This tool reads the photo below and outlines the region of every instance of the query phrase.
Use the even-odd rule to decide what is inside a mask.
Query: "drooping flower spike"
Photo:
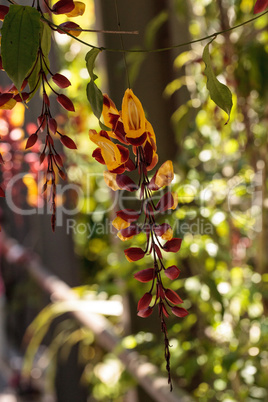
[[[99,134],[94,130],[89,130],[89,137],[97,146],[93,153],[93,157],[100,163],[105,165],[107,169],[104,173],[104,179],[107,185],[114,191],[124,190],[130,192],[139,191],[140,204],[138,209],[123,209],[116,212],[116,216],[112,223],[118,231],[118,236],[123,242],[131,239],[143,231],[146,238],[146,244],[145,248],[137,247],[129,247],[124,250],[126,259],[130,262],[135,262],[142,259],[147,255],[153,255],[153,266],[134,273],[135,279],[143,283],[151,283],[149,289],[138,302],[138,316],[145,318],[151,315],[157,305],[161,324],[161,330],[164,334],[166,366],[168,373],[168,381],[172,390],[170,367],[170,356],[168,335],[165,320],[171,313],[178,317],[183,317],[188,314],[187,310],[179,305],[184,302],[175,291],[164,286],[162,279],[162,275],[171,280],[175,280],[180,274],[179,268],[174,265],[165,268],[163,252],[171,252],[176,253],[180,250],[182,239],[174,238],[171,226],[167,223],[157,224],[157,217],[165,214],[167,210],[176,208],[178,204],[178,195],[167,190],[155,205],[153,198],[153,193],[170,185],[174,177],[173,163],[169,160],[159,167],[150,180],[147,173],[154,168],[158,161],[156,138],[152,125],[146,118],[142,105],[131,89],[127,89],[123,98],[122,111],[118,111],[113,101],[105,93],[103,101],[103,117],[105,125],[110,128],[110,132],[102,130]],[[137,169],[138,173],[138,183],[135,182],[125,173]]]

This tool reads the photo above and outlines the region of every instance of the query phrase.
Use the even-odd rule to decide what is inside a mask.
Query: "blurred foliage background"
[[[173,189],[179,195],[179,207],[168,219],[176,230],[177,237],[183,237],[182,250],[176,255],[166,255],[168,265],[176,264],[181,270],[181,276],[170,285],[173,290],[178,290],[190,314],[182,319],[171,317],[167,321],[172,348],[171,366],[174,382],[187,391],[200,402],[215,401],[268,401],[268,269],[267,232],[268,228],[267,165],[268,91],[268,15],[260,19],[217,37],[210,46],[210,50],[213,68],[220,81],[227,84],[232,91],[234,104],[229,123],[225,125],[227,117],[208,97],[202,54],[206,41],[195,43],[181,49],[181,53],[173,57],[172,74],[162,94],[163,101],[178,95],[182,91],[187,94],[185,103],[178,104],[170,118],[177,150],[174,162],[176,174]],[[80,186],[81,196],[73,195],[79,211],[66,226],[74,239],[76,252],[80,259],[84,286],[80,291],[104,299],[123,300],[129,315],[125,323],[113,318],[119,332],[124,338],[124,347],[137,350],[165,372],[162,340],[155,315],[147,319],[135,318],[135,304],[146,290],[146,286],[134,280],[133,273],[145,267],[144,261],[130,264],[125,260],[123,249],[132,245],[133,241],[122,244],[116,237],[111,225],[117,200],[104,183],[101,167],[91,156],[94,146],[88,139],[88,129],[98,129],[97,122],[90,110],[84,89],[89,79],[84,60],[85,49],[81,44],[56,33],[56,46],[60,49],[62,72],[73,82],[67,94],[74,100],[77,114],[65,121],[66,130],[78,143],[78,153],[68,152],[68,180]],[[187,1],[176,0],[172,2],[178,24],[187,21],[189,41],[226,29],[252,18],[254,0],[191,0]],[[117,359],[111,354],[105,354],[97,348],[91,336],[76,333],[87,342],[87,360],[84,376],[90,385],[94,401],[123,401],[126,390],[133,383]],[[159,12],[146,28],[145,46],[153,45],[159,29],[170,17],[168,8]],[[127,59],[131,84],[143,73],[143,64],[148,54],[128,53]],[[98,27],[93,1],[87,0],[87,12],[78,23],[85,27],[91,17],[90,25]],[[104,90],[108,85],[104,59],[98,64],[99,86]],[[82,33],[81,38],[97,44],[96,34]],[[135,245],[143,245],[143,234],[135,238]],[[175,44],[180,43],[180,36],[174,38]],[[156,139],[165,134],[156,131]],[[149,120],[158,118],[148,115]]]

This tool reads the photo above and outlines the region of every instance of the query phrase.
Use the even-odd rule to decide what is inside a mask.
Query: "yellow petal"
[[[119,216],[117,217],[112,221],[112,225],[118,230],[121,230],[126,228],[130,226],[130,222],[128,222],[124,220],[120,217]]]
[[[137,138],[141,136],[145,131],[145,114],[141,103],[137,97],[136,97],[131,89],[127,89],[125,92],[122,104],[122,118],[126,135],[126,137]]]
[[[75,17],[83,15],[85,10],[85,4],[79,1],[74,1],[74,5],[75,5],[74,9],[70,12],[65,14],[66,16],[71,17]]]
[[[93,142],[101,149],[101,153],[106,165],[108,169],[109,170],[113,170],[122,165],[122,159],[121,154],[116,144],[115,144],[109,139],[104,137],[99,134],[97,134],[95,130],[89,130],[89,136],[92,142]]]
[[[107,186],[113,190],[113,191],[120,190],[120,187],[117,185],[116,180],[116,176],[118,176],[114,173],[108,172],[110,171],[105,171],[104,174],[104,180]]]
[[[170,184],[172,181],[174,177],[174,174],[172,161],[168,160],[163,164],[161,166],[156,174],[155,183],[158,187],[162,187]]]
[[[177,208],[178,204],[178,194],[179,193],[175,192],[170,193],[172,194],[174,201],[174,203],[172,207],[170,208],[174,210]]]
[[[167,231],[160,237],[164,240],[168,240],[167,241],[172,239],[173,237],[173,232],[172,228],[168,228]]]

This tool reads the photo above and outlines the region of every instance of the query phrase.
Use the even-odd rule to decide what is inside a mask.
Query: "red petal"
[[[152,294],[150,293],[145,293],[141,299],[139,300],[137,308],[138,308],[138,311],[141,310],[147,309],[149,306],[152,299]]]
[[[116,215],[122,219],[128,222],[133,222],[139,219],[140,215],[136,210],[130,209],[123,209],[125,210],[120,210],[116,212]]]
[[[190,313],[187,310],[181,307],[178,307],[174,306],[173,308],[172,306],[172,310],[171,308],[173,314],[179,317],[184,317],[188,315]]]
[[[0,197],[5,197],[5,193],[3,189],[2,188],[1,186],[0,189]]]
[[[154,225],[153,229],[155,234],[158,236],[162,236],[168,229],[171,229],[171,226],[169,224],[165,223],[164,223],[160,225]]]
[[[61,74],[57,73],[56,74],[52,76],[52,79],[55,84],[59,87],[61,88],[65,88],[71,85],[71,83],[68,79],[68,78]]]
[[[148,167],[151,164],[153,156],[153,150],[152,145],[148,142],[150,141],[147,141],[144,147],[144,153],[145,161]]]
[[[0,107],[7,103],[12,97],[13,99],[13,94],[11,93],[4,93],[0,94]]]
[[[169,209],[174,205],[174,200],[173,196],[171,192],[166,192],[161,198],[156,206],[156,209],[160,211],[160,212],[164,212]]]
[[[97,148],[93,151],[92,156],[93,158],[94,156],[95,160],[96,160],[100,163],[104,165],[105,165],[105,162],[103,158],[101,153],[101,149],[99,148]]]
[[[182,239],[176,238],[172,238],[172,239],[168,241],[164,244],[163,249],[167,252],[178,252],[180,249],[182,241]]]
[[[112,173],[115,173],[120,175],[121,174],[125,172],[125,165],[123,164],[121,165],[115,169],[109,171]]]
[[[133,224],[130,225],[130,226],[124,229],[123,229],[120,231],[123,237],[127,238],[133,236],[137,235],[141,231],[139,227],[137,225]]]
[[[151,307],[149,307],[146,309],[138,311],[137,315],[143,318],[146,318],[152,314],[153,310]]]
[[[132,179],[125,175],[121,174],[116,177],[116,182],[119,187],[124,190],[132,192],[138,190],[138,186],[136,185]]]
[[[144,269],[134,274],[134,278],[139,281],[145,283],[150,281],[153,280],[154,276],[155,276],[155,272],[154,268],[147,268],[149,269]]]
[[[62,135],[60,138],[61,143],[65,146],[70,149],[77,149],[77,147],[73,140],[69,137],[65,135]]]
[[[129,158],[129,150],[123,146],[119,144],[117,146],[118,150],[119,149],[121,156],[121,162],[123,163],[127,162],[127,161]]]
[[[165,292],[165,296],[170,302],[174,304],[178,304],[183,303],[183,301],[177,294],[177,293],[170,289],[166,289]]]
[[[4,20],[4,19],[6,15],[9,11],[9,7],[4,5],[0,5],[0,20]]]
[[[59,94],[57,98],[57,102],[64,108],[68,111],[75,111],[75,110],[74,106],[72,102],[68,97],[63,94]]]
[[[68,31],[74,29],[80,28],[81,27],[77,24],[73,22],[69,21],[65,22],[59,25],[58,29],[57,30],[60,34],[64,34],[66,33],[65,31]],[[61,31],[60,27],[64,28],[64,32],[62,29]]]
[[[52,12],[55,14],[63,14],[71,12],[74,9],[75,5],[73,1],[71,0],[59,0],[52,8]]]
[[[180,270],[174,265],[169,267],[164,271],[164,272],[167,277],[172,280],[176,279],[179,275],[180,274]]]
[[[125,169],[128,171],[132,171],[136,169],[136,167],[134,163],[131,159],[128,159],[125,164]]]
[[[38,138],[37,134],[35,133],[31,135],[28,139],[26,144],[25,149],[27,149],[33,146],[36,142]]]
[[[135,146],[139,146],[143,144],[145,142],[147,137],[147,133],[146,132],[141,135],[141,136],[137,138],[133,138],[127,137],[126,138],[131,145]]]
[[[150,181],[149,186],[148,184],[148,189],[152,191],[156,191],[159,190],[160,187],[155,184],[155,181],[156,175],[158,171],[158,169],[155,174]]]
[[[145,252],[140,248],[134,247],[132,247],[125,250],[124,251],[126,257],[130,262],[137,261],[143,258],[145,254]]]
[[[254,14],[261,13],[259,12],[265,11],[265,10],[268,6],[268,0],[257,0],[257,1],[254,7]]]
[[[30,95],[28,94],[30,93],[24,92],[20,93],[22,94],[18,94],[14,96],[13,95],[13,99],[17,102],[22,102],[22,100],[25,101],[28,99]]]

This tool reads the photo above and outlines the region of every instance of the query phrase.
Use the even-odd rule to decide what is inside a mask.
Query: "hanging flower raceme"
[[[104,173],[104,179],[107,185],[114,191],[123,190],[129,192],[138,192],[140,203],[139,209],[126,208],[116,212],[116,216],[112,223],[118,232],[118,237],[123,241],[130,240],[140,233],[144,232],[146,239],[146,244],[145,248],[137,247],[129,247],[124,250],[126,259],[130,262],[136,262],[151,254],[153,258],[153,266],[142,270],[134,274],[135,279],[143,283],[151,283],[149,288],[138,302],[138,316],[145,318],[152,314],[155,307],[158,306],[158,312],[161,322],[161,329],[164,335],[166,365],[168,373],[168,380],[172,389],[170,373],[170,357],[168,336],[165,319],[171,314],[181,318],[188,314],[187,310],[180,305],[184,302],[173,289],[165,287],[162,278],[162,273],[166,279],[174,280],[178,278],[180,271],[178,267],[174,265],[165,268],[163,252],[177,253],[180,249],[182,240],[173,236],[173,230],[168,223],[157,224],[156,218],[163,217],[167,210],[176,209],[178,202],[177,193],[166,191],[156,204],[153,198],[153,193],[170,185],[174,177],[173,163],[169,160],[162,164],[149,181],[148,174],[156,165],[158,161],[156,138],[152,125],[146,118],[142,105],[131,89],[127,89],[122,102],[122,111],[118,111],[113,101],[105,94],[103,101],[103,121],[110,131],[101,130],[98,134],[95,130],[90,130],[89,137],[97,146],[93,153],[93,157],[101,164],[106,165],[107,169]],[[126,173],[137,169],[139,178],[137,183]]]

